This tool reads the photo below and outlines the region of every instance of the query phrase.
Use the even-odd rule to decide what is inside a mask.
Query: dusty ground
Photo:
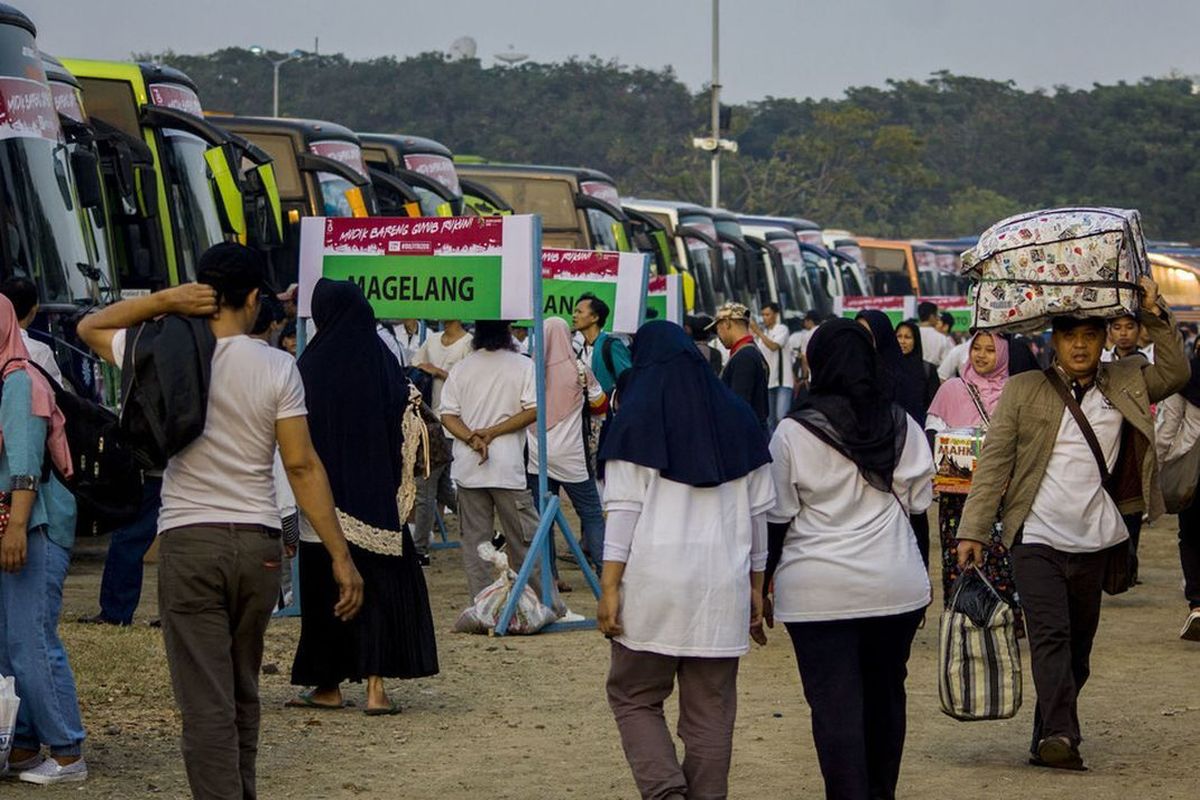
[[[262,677],[264,712],[258,786],[262,798],[398,798],[452,800],[637,797],[602,693],[608,653],[605,641],[594,631],[499,639],[449,633],[457,612],[466,599],[456,550],[439,551],[427,573],[440,637],[441,676],[389,686],[406,711],[399,717],[367,719],[359,711],[313,712],[282,709],[292,690],[286,679],[299,622],[275,620],[269,629],[267,662],[279,671]],[[1082,698],[1087,774],[1047,773],[1024,765],[1032,714],[1032,685],[1026,668],[1026,704],[1016,719],[1004,722],[961,724],[939,713],[936,681],[936,619],[919,633],[910,664],[909,734],[900,792],[902,797],[1154,800],[1200,797],[1196,766],[1200,753],[1200,646],[1176,639],[1183,614],[1173,518],[1164,519],[1144,533],[1143,585],[1120,598],[1107,598],[1093,663],[1093,679]],[[81,544],[67,584],[63,631],[76,670],[89,737],[87,755],[93,777],[87,784],[51,789],[0,784],[0,796],[187,797],[177,742],[178,720],[174,713],[159,633],[145,624],[155,614],[152,566],[137,625],[126,630],[99,629],[70,621],[95,610],[104,542]],[[767,646],[743,659],[731,797],[819,798],[821,785],[809,731],[809,718],[786,635],[779,629]],[[589,615],[595,606],[578,572],[563,570],[576,589],[568,598],[573,609]],[[352,687],[348,695],[362,701],[362,687]]]

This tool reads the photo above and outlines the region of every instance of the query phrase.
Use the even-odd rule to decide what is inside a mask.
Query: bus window
[[[813,294],[815,310],[824,316],[832,313],[832,294],[830,290],[830,277],[820,256],[814,252],[806,250],[802,252],[804,264],[804,271]]]
[[[486,175],[478,179],[523,214],[541,214],[545,229],[574,230],[579,226],[575,203],[575,195],[571,184],[564,180]]]

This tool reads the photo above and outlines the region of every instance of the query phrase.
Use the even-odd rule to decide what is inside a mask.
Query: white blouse
[[[615,639],[627,648],[673,656],[736,657],[749,651],[750,580],[753,534],[752,517],[765,513],[775,504],[775,491],[768,464],[738,479],[714,487],[700,488],[663,478],[657,470],[624,461],[608,461],[605,467],[605,507],[608,512],[638,512],[621,586],[622,600],[620,618],[624,633]]]
[[[931,505],[934,464],[924,433],[910,417],[903,451],[893,475],[892,494],[869,486],[854,463],[791,418],[781,421],[770,444],[777,502],[767,519],[776,523],[790,523],[774,580],[775,619],[785,622],[823,621],[896,615],[924,608],[931,600],[930,583],[908,517],[910,513],[922,513]]]

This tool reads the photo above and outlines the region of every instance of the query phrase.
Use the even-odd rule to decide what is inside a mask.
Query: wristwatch
[[[37,476],[27,475],[16,475],[11,478],[10,491],[37,491],[40,483]]]

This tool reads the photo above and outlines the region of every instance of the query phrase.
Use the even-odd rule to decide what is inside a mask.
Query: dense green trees
[[[1200,240],[1200,209],[1194,201],[1200,191],[1200,101],[1188,80],[1165,78],[1084,90],[1022,91],[1010,83],[940,73],[925,81],[892,81],[885,88],[853,87],[839,100],[768,99],[733,108],[732,134],[742,151],[723,160],[723,200],[729,207],[750,212],[800,215],[865,234],[935,237],[977,232],[998,218],[1023,208],[1080,203],[1140,207],[1151,236]],[[486,69],[477,61],[449,61],[437,53],[404,59],[384,58],[355,63],[336,55],[288,63],[281,71],[281,110],[285,115],[324,118],[361,130],[407,132],[436,138],[458,152],[501,160],[584,165],[611,173],[625,193],[706,202],[708,158],[691,148],[691,137],[706,133],[707,94],[690,92],[669,70],[658,72],[592,60]],[[187,72],[199,85],[206,108],[241,113],[270,114],[271,68],[267,61],[238,48],[201,56],[168,55],[163,59]]]

